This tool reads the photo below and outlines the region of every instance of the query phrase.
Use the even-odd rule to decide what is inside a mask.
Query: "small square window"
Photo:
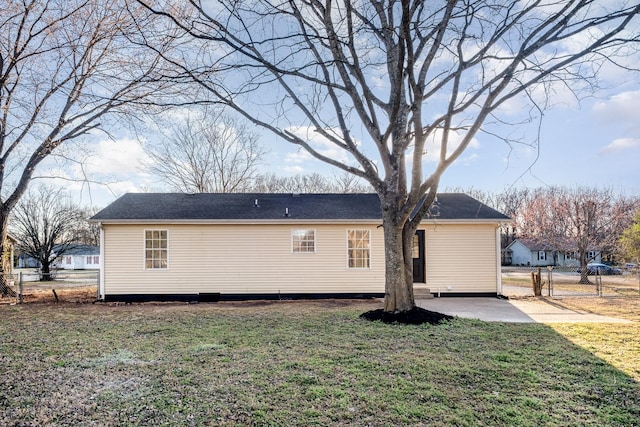
[[[297,229],[291,231],[292,251],[294,253],[315,253],[315,230],[311,229]]]

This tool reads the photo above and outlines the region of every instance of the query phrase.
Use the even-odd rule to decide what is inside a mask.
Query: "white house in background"
[[[125,194],[90,219],[101,226],[101,276],[99,294],[105,300],[200,300],[299,297],[383,297],[385,288],[385,261],[380,201],[376,194],[146,194]],[[499,225],[510,218],[464,194],[440,194],[429,218],[424,218],[414,238],[414,291],[437,293],[443,295],[496,295],[501,293],[500,251]]]
[[[580,265],[579,254],[575,251],[561,251],[548,244],[538,242],[528,239],[517,239],[507,246],[506,250],[511,251],[511,265],[518,266],[528,266],[537,267],[550,266],[575,267]],[[591,262],[601,262],[601,256],[600,251],[594,250],[589,250],[587,254],[587,259]]]
[[[64,253],[55,263],[55,268],[67,270],[98,269],[100,268],[100,249],[98,246],[82,245],[74,245],[66,249]]]

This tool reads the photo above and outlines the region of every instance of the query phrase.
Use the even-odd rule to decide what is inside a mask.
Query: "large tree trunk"
[[[15,292],[9,286],[9,276],[8,265],[6,265],[7,257],[7,251],[10,251],[9,243],[7,239],[8,215],[3,206],[0,206],[0,295],[5,296],[15,296]]]
[[[413,274],[412,254],[413,234],[407,224],[397,224],[392,218],[386,219],[383,221],[385,252],[385,292],[384,311],[397,313],[412,310],[415,306],[415,301],[413,291]]]
[[[587,263],[588,264],[586,257],[586,252],[583,248],[579,248],[580,266],[580,279],[578,283],[581,284],[591,284],[593,283],[589,280],[588,273]]]
[[[42,259],[41,262],[41,276],[40,280],[43,281],[49,281],[53,280],[51,272],[51,263],[47,262],[42,262]]]

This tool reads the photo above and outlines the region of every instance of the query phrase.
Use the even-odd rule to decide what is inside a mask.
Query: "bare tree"
[[[330,178],[315,172],[310,174],[299,174],[294,176],[284,177],[280,177],[273,173],[263,174],[257,175],[253,181],[253,185],[247,190],[251,192],[282,193],[363,193],[370,192],[370,189],[359,180],[356,176],[346,173]]]
[[[637,28],[640,5],[636,1],[602,2],[579,0],[534,0],[527,2],[484,0],[429,2],[418,0],[392,0],[275,2],[270,0],[205,2],[194,0],[168,7],[164,1],[140,0],[153,13],[165,17],[187,36],[202,43],[201,55],[167,58],[171,63],[183,66],[184,74],[215,99],[288,142],[302,147],[316,158],[367,181],[380,197],[384,231],[386,282],[384,311],[403,312],[415,307],[411,269],[413,235],[435,199],[441,176],[481,131],[509,142],[508,137],[500,136],[500,126],[509,120],[505,103],[516,100],[530,105],[532,114],[547,106],[554,90],[567,87],[577,94],[594,87],[598,70],[635,52],[640,35],[626,28]],[[435,153],[436,164],[426,171],[425,155]],[[336,150],[329,152],[323,149],[329,144]]]
[[[330,192],[345,193],[365,193],[370,192],[373,190],[358,177],[345,171],[342,172],[342,173],[334,175],[332,188]]]
[[[221,112],[209,113],[205,112],[195,118],[189,116],[184,122],[173,127],[171,134],[150,149],[149,155],[152,161],[149,167],[150,172],[158,176],[175,190],[190,193],[220,192],[224,193],[246,191],[265,152],[258,142],[258,134],[250,130],[248,125],[237,119]]]
[[[81,209],[72,203],[69,196],[63,190],[45,186],[39,186],[37,190],[27,192],[13,210],[11,217],[11,231],[18,241],[17,248],[20,252],[34,258],[41,264],[41,280],[51,280],[51,267],[54,262],[66,253],[77,241],[77,231],[86,220]]]
[[[156,23],[134,3],[126,0],[5,0],[0,11],[0,127],[0,256],[4,253],[8,221],[11,213],[23,195],[38,166],[59,147],[69,141],[78,141],[131,112],[132,108],[146,104],[162,90],[169,101],[178,99],[161,77],[169,70],[159,70],[159,59],[169,46],[165,41],[171,38],[170,32],[144,38],[147,43],[152,39],[157,51],[142,47],[142,37],[136,29],[142,26],[152,29]]]
[[[446,189],[447,192],[465,193],[471,196],[485,204],[503,213],[513,219],[515,219],[522,208],[529,199],[531,192],[528,188],[522,188],[510,187],[501,192],[495,192],[485,191],[472,187],[466,190],[459,187]],[[500,224],[501,238],[501,247],[504,248],[510,244],[515,238],[515,231],[513,223]]]
[[[95,207],[83,207],[79,209],[78,215],[80,219],[74,234],[75,236],[75,243],[92,246],[100,246],[100,225],[96,223],[87,220],[102,209]]]
[[[631,262],[636,263],[636,267],[638,267],[637,263],[640,262],[640,209],[635,212],[632,224],[628,228],[624,230],[620,240],[621,249],[621,253],[625,258]]]
[[[535,191],[527,202],[522,206],[517,215],[516,225],[519,236],[528,238],[550,245],[558,251],[565,253],[576,252],[582,271],[580,283],[589,283],[587,265],[593,259],[588,256],[589,251],[613,252],[623,231],[631,222],[633,214],[638,204],[638,200],[615,195],[611,189],[552,187]]]

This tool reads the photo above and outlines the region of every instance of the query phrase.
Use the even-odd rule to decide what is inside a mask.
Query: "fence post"
[[[596,268],[595,270],[596,288],[597,292],[597,296],[601,297],[603,295],[602,288],[602,279],[599,268]]]
[[[18,294],[18,303],[21,304],[23,303],[23,272],[19,272]]]
[[[547,267],[548,273],[548,296],[553,296],[553,266],[549,266]]]

